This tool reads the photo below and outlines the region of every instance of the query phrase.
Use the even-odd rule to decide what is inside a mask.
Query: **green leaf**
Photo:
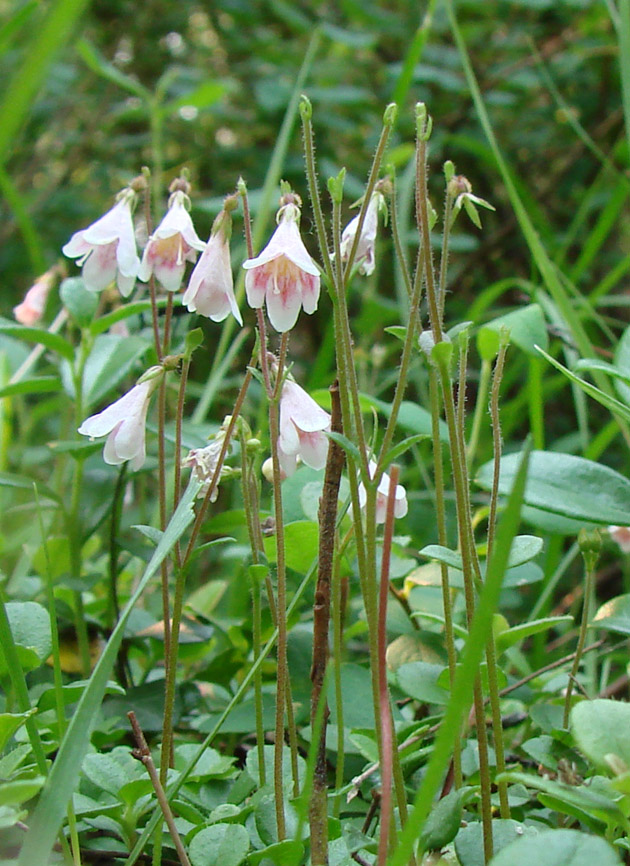
[[[572,708],[570,719],[570,728],[579,749],[599,768],[611,769],[607,759],[608,755],[618,756],[630,770],[630,705],[624,702],[605,699],[596,699],[589,701],[582,701]]]
[[[46,330],[21,325],[0,317],[0,334],[5,334],[31,343],[40,344],[57,353],[68,360],[72,360],[74,356],[74,348],[67,340],[58,334],[52,333]]]
[[[615,850],[603,839],[573,830],[555,829],[541,831],[537,836],[521,838],[507,846],[491,859],[489,866],[512,866],[529,863],[538,866],[591,866],[595,863],[599,866],[618,866],[621,862]]]
[[[35,482],[30,478],[12,473],[0,472],[0,487],[6,487],[27,490],[34,496],[34,490]],[[60,502],[60,498],[56,493],[45,486],[37,483],[37,490],[40,497],[44,497],[52,500],[58,503]]]
[[[455,840],[455,850],[461,866],[485,866],[482,826],[480,822],[474,822],[461,829]],[[537,836],[537,829],[511,819],[493,819],[492,824],[493,843],[495,854],[517,839],[524,837],[528,838]],[[513,866],[517,866],[515,861]]]
[[[514,537],[510,551],[507,568],[513,568],[519,566],[531,560],[542,550],[543,540],[539,537],[528,535]],[[438,545],[427,545],[418,552],[422,556],[442,562],[451,567],[463,571],[463,565],[460,552]]]
[[[395,672],[396,682],[403,692],[418,701],[441,705],[446,704],[450,696],[450,692],[438,684],[438,680],[444,669],[443,666],[420,661],[414,661],[401,665]]]
[[[29,670],[37,667],[48,658],[52,649],[52,641],[49,614],[43,606],[35,602],[8,602],[5,607],[11,630],[21,663],[24,669]],[[7,670],[4,654],[0,654],[0,674],[6,674]]]
[[[36,710],[31,710],[30,712],[20,713],[4,713],[0,714],[0,753],[3,751],[8,741],[13,735],[26,721]]]
[[[532,451],[525,493],[525,502],[530,505],[575,519],[581,519],[590,523],[623,525],[627,521],[630,510],[630,481],[619,473],[596,462],[572,455],[556,452]],[[499,486],[499,493],[506,495],[512,488],[518,464],[518,455],[512,454],[501,458]],[[475,480],[483,489],[492,490],[493,462],[489,461],[480,468]]]
[[[290,839],[286,839],[255,852],[249,854],[248,859],[251,866],[256,866],[264,860],[267,860],[277,866],[299,866],[303,861],[304,847],[303,843],[298,840]]]
[[[593,625],[613,632],[630,635],[630,594],[626,594],[615,597],[603,604],[598,610],[593,619]]]
[[[421,837],[424,849],[428,851],[439,850],[446,846],[453,840],[460,830],[463,806],[470,789],[463,788],[459,790],[452,790],[435,804],[424,826]]]
[[[184,106],[193,106],[199,109],[204,109],[209,107],[221,99],[227,89],[224,84],[214,81],[206,81],[187,93],[161,106],[159,110],[164,117],[174,113]]]
[[[391,449],[385,456],[384,465],[388,466],[415,444],[430,438],[429,434],[419,433],[406,438]]]
[[[61,380],[56,376],[42,376],[35,377],[10,384],[0,389],[0,398],[8,397],[23,394],[48,393],[59,391],[61,387]]]
[[[149,345],[146,340],[140,337],[126,337],[106,334],[96,338],[91,352],[85,364],[83,382],[84,399],[86,410],[101,402],[133,369],[139,359],[147,352]]]
[[[90,743],[90,737],[101,707],[102,699],[112,671],[130,614],[173,546],[194,519],[193,504],[200,487],[200,483],[191,480],[173,516],[136,589],[122,613],[97,664],[92,673],[89,684],[83,694],[71,719],[37,805],[30,819],[30,828],[23,845],[18,863],[23,866],[47,862],[66,813],[67,805],[78,783],[79,772]]]
[[[85,680],[81,680],[72,682],[62,686],[61,692],[64,705],[77,702],[90,682]],[[51,687],[42,692],[37,703],[37,708],[39,712],[43,712],[56,708],[56,689]],[[125,691],[121,686],[110,680],[105,689],[105,694],[125,695]]]
[[[486,330],[498,334],[503,327],[510,331],[510,342],[516,345],[529,355],[536,356],[536,346],[546,350],[548,346],[548,337],[545,318],[541,307],[537,304],[531,304],[523,308],[509,313],[484,324],[479,332],[478,341]]]
[[[285,550],[287,567],[301,574],[306,574],[318,554],[319,530],[317,523],[310,521],[296,521],[285,525]],[[263,539],[265,552],[269,562],[276,562],[277,558],[276,536],[268,536]]]
[[[150,101],[152,94],[140,82],[124,73],[104,58],[91,42],[83,38],[78,41],[77,46],[78,53],[89,68],[98,75],[108,80],[123,89],[139,97],[146,103]]]
[[[558,616],[556,617],[549,617],[544,619],[534,620],[512,627],[500,633],[496,638],[496,644],[497,652],[503,652],[510,647],[520,642],[530,636],[550,629],[560,625],[566,625],[573,624],[573,617],[569,616]]]
[[[335,442],[343,449],[345,453],[353,458],[358,465],[361,459],[358,447],[349,439],[345,435],[335,432],[326,432],[327,437]]]
[[[623,403],[599,388],[589,383],[577,376],[556,360],[539,348],[539,353],[545,357],[547,361],[566,376],[570,381],[579,386],[582,390],[607,408],[614,414],[618,415],[626,420],[630,420],[630,408]]]
[[[616,347],[614,355],[614,365],[627,376],[630,377],[630,326],[623,333]],[[630,385],[627,385],[621,381],[616,381],[615,386],[618,394],[625,403],[630,405]]]
[[[99,302],[99,297],[97,293],[88,291],[85,287],[82,277],[74,277],[63,280],[59,290],[62,301],[75,323],[81,328],[89,326],[94,318]]]
[[[37,794],[42,787],[45,781],[45,777],[41,776],[37,776],[27,779],[23,779],[4,782],[0,786],[0,806],[13,805],[18,805],[31,799]]]
[[[143,301],[138,301],[127,304],[99,318],[93,322],[90,327],[90,332],[95,336],[108,330],[116,323],[134,315],[147,314],[151,314],[151,302],[147,300]],[[163,308],[166,304],[166,298],[159,298],[156,303],[158,308]],[[175,296],[174,300],[178,300],[182,296]]]

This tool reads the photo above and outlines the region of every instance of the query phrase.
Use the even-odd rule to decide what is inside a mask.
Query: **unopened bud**
[[[396,103],[390,103],[386,108],[383,117],[383,124],[386,126],[393,126],[397,120],[398,107]]]
[[[308,97],[303,93],[300,98],[300,102],[299,107],[300,115],[303,120],[310,120],[312,116],[312,105]]]

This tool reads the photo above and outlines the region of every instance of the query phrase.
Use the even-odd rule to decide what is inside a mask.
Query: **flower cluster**
[[[236,206],[237,195],[227,197],[205,244],[198,236],[190,216],[189,184],[185,177],[173,182],[166,214],[149,239],[139,260],[132,215],[142,184],[133,184],[119,193],[115,206],[92,225],[74,234],[62,251],[80,264],[86,289],[97,293],[115,281],[124,298],[132,292],[136,279],[146,282],[153,278],[168,292],[175,293],[181,288],[187,261],[196,262],[181,302],[190,310],[219,323],[231,313],[242,326],[242,319],[235,297],[229,246],[231,231],[231,212]],[[307,251],[299,232],[301,199],[285,187],[277,217],[277,228],[261,253],[243,263],[248,304],[256,310],[265,306],[270,323],[281,334],[295,327],[301,308],[309,315],[317,309],[320,293],[320,270]],[[106,463],[117,465],[129,460],[132,469],[139,469],[145,461],[145,424],[151,396],[164,374],[164,366],[149,369],[126,395],[83,422],[78,432],[91,438],[108,436],[103,454]],[[283,478],[294,473],[300,461],[317,471],[326,465],[331,417],[288,375],[281,387],[278,455]],[[379,211],[384,205],[384,196],[378,187],[368,202],[358,240],[359,216],[355,217],[344,229],[341,241],[341,259],[347,263],[354,247],[359,274],[370,275],[376,266],[374,253]],[[201,492],[204,496],[216,471],[226,435],[228,417],[207,447],[191,450],[183,462],[203,484]],[[35,322],[42,311],[51,282],[44,274],[15,312],[20,321]],[[377,522],[384,522],[390,480],[384,473],[377,491]],[[407,513],[407,502],[404,487],[397,485],[395,513],[398,518]],[[362,484],[359,489],[360,505],[365,506],[366,492]],[[376,465],[370,461],[370,472],[373,476]]]

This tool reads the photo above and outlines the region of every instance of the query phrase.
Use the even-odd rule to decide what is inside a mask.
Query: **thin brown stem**
[[[332,439],[329,446],[322,494],[319,506],[319,543],[318,574],[313,607],[313,649],[311,675],[312,686],[311,699],[311,727],[313,732],[323,696],[322,691],[328,659],[328,650],[331,598],[331,586],[335,553],[336,527],[340,481],[345,461],[344,450]],[[326,750],[326,733],[328,709],[326,704],[323,708],[319,740],[315,762],[312,791],[309,804],[311,859],[314,866],[325,866],[328,862],[328,836]],[[330,387],[331,401],[331,432],[343,433],[338,381]]]
[[[132,755],[139,760],[145,767],[153,785],[159,805],[161,809],[182,866],[192,866],[178,832],[169,802],[159,777],[144,735],[133,711],[129,711],[127,715],[130,721],[135,739],[138,747],[132,751]]]

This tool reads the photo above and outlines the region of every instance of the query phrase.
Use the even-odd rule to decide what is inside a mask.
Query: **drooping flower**
[[[218,465],[231,416],[225,416],[221,426],[207,446],[191,450],[182,462],[182,467],[190,467],[194,475],[202,484],[197,497],[205,497]],[[210,498],[210,502],[215,502],[218,496],[218,489],[219,485],[217,482]],[[225,467],[221,465],[219,479],[226,474]]]
[[[163,368],[155,366],[149,369],[129,392],[101,412],[86,419],[77,431],[91,438],[108,436],[103,453],[103,458],[109,465],[118,465],[130,460],[131,469],[137,470],[143,465],[146,457],[145,436],[146,418],[151,396],[157,387],[164,372]]]
[[[137,197],[136,193],[130,187],[119,192],[117,204],[98,220],[87,228],[75,233],[61,251],[68,257],[77,259],[77,265],[82,267],[82,275],[86,289],[93,292],[104,290],[115,278],[120,292],[124,297],[130,296],[141,264],[137,252],[132,213]]]
[[[295,325],[301,306],[308,315],[316,311],[320,290],[320,276],[318,268],[310,256],[300,236],[298,225],[300,217],[299,200],[295,194],[283,197],[288,200],[279,210],[277,216],[278,226],[265,249],[256,257],[245,261],[243,265],[247,272],[245,282],[248,304],[255,309],[261,308],[266,300],[267,314],[272,325],[280,334],[288,331]]]
[[[27,292],[22,302],[13,309],[13,314],[19,323],[30,327],[36,324],[43,316],[49,294],[60,271],[59,266],[55,265],[39,277]]]
[[[278,453],[281,469],[287,477],[295,471],[299,458],[307,465],[314,469],[320,469],[325,466],[328,448],[328,438],[324,432],[330,429],[330,415],[319,406],[307,392],[291,379],[286,379],[282,387],[280,406]]]
[[[197,312],[217,322],[223,321],[230,312],[242,326],[242,318],[234,295],[232,270],[230,261],[229,242],[231,231],[231,217],[228,209],[224,208],[215,221],[208,242],[191,275],[189,283],[183,297],[183,304],[192,312]]]
[[[387,507],[387,500],[389,496],[391,483],[389,475],[384,472],[377,488],[376,505],[376,523],[385,523]],[[394,517],[401,518],[407,514],[408,509],[408,505],[405,488],[401,485],[396,485],[395,494]],[[367,502],[367,492],[362,482],[359,486],[359,499],[360,507],[364,508]],[[369,463],[369,472],[370,478],[373,478],[377,468],[377,464],[372,459]]]
[[[612,525],[607,527],[610,537],[616,542],[623,553],[630,553],[630,527],[626,526],[616,526]]]
[[[153,274],[167,291],[176,292],[180,288],[187,260],[193,262],[197,259],[197,251],[203,251],[206,245],[196,234],[189,212],[190,202],[187,194],[181,189],[175,189],[169,200],[168,210],[160,224],[150,237],[145,248],[138,276],[143,281],[147,282]]]
[[[384,200],[383,194],[377,191],[370,198],[356,251],[355,262],[359,264],[359,273],[368,276],[373,273],[375,265],[375,245],[378,223],[378,212]],[[343,232],[341,240],[341,258],[343,262],[347,262],[357,233],[359,221],[359,214],[348,223]]]

